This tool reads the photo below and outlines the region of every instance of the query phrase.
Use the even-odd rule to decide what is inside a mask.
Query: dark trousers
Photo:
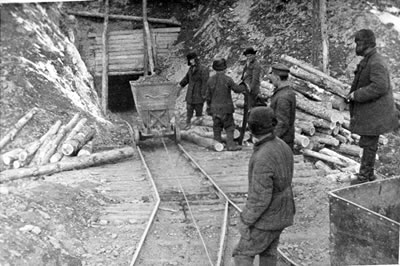
[[[232,112],[231,114],[213,114],[213,130],[218,132],[222,132],[223,129],[225,129],[225,131],[234,130],[235,127],[234,120]]]
[[[256,228],[251,228],[250,235],[250,239],[248,239],[241,237],[238,243],[233,252],[235,266],[252,266],[255,256],[259,254],[260,260],[259,265],[263,265],[274,266],[277,264],[277,251],[279,240],[282,230],[272,231],[268,231],[260,230]]]
[[[196,114],[196,117],[200,117],[202,116],[203,106],[205,104],[201,103],[195,104],[190,104],[188,103],[186,107],[187,107],[187,112],[186,123],[189,124],[190,124],[191,120],[195,111]]]
[[[379,135],[377,136],[361,136],[360,138],[359,145],[362,149],[363,147],[363,152],[361,160],[360,170],[359,174],[363,177],[366,178],[370,178],[374,176],[374,167],[376,155],[378,148],[379,139]]]

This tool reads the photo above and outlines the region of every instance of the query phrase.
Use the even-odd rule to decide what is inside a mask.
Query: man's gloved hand
[[[249,240],[251,238],[250,234],[250,230],[249,226],[245,224],[241,221],[240,221],[238,225],[240,227],[238,228],[241,236],[242,237],[247,240]]]
[[[350,93],[346,96],[346,99],[345,99],[347,103],[354,100],[354,92]]]

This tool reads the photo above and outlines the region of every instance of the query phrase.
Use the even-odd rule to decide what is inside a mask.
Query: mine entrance
[[[136,112],[136,109],[131,89],[129,82],[136,80],[142,75],[132,74],[130,75],[121,75],[109,76],[108,89],[109,89],[108,102],[108,106],[111,112],[121,112],[135,110]]]

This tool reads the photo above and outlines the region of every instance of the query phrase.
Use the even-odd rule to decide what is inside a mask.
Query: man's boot
[[[191,127],[191,117],[187,117],[186,122],[186,124],[184,128],[182,129],[186,130],[189,130]]]
[[[242,149],[242,147],[238,145],[234,142],[234,131],[232,130],[228,130],[227,132],[226,130],[227,140],[227,150],[230,151],[238,151]]]

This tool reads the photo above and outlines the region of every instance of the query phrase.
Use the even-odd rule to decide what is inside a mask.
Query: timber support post
[[[102,68],[103,66],[102,73],[102,109],[105,116],[107,114],[108,106],[108,65],[109,61],[108,54],[108,33],[109,11],[109,0],[105,0],[105,8],[104,25],[102,39],[103,42],[102,47]]]

